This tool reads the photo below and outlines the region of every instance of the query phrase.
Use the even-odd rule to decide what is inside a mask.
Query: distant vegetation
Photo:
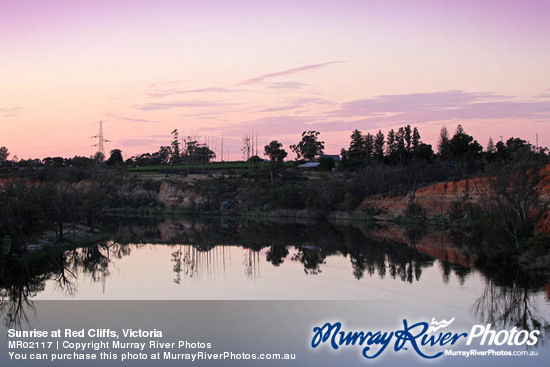
[[[349,147],[342,149],[339,162],[323,154],[324,144],[318,131],[305,131],[298,142],[289,147],[302,161],[284,161],[288,154],[280,142],[273,140],[263,148],[265,160],[254,154],[253,137],[243,139],[247,160],[235,162],[212,162],[216,154],[205,144],[201,144],[190,137],[180,139],[177,130],[172,131],[173,140],[153,153],[145,153],[124,161],[121,150],[113,149],[106,160],[101,153],[89,158],[76,156],[72,158],[50,157],[44,159],[10,160],[8,148],[0,147],[0,203],[0,237],[15,251],[24,251],[28,243],[48,230],[55,231],[59,241],[63,241],[64,225],[80,223],[93,227],[98,226],[107,210],[115,208],[151,208],[163,210],[158,195],[162,182],[171,180],[170,175],[181,177],[194,173],[207,173],[200,182],[174,181],[170,183],[201,199],[192,203],[194,212],[229,210],[235,213],[278,210],[307,210],[319,216],[335,211],[354,212],[366,197],[378,194],[413,193],[420,187],[434,183],[484,176],[489,185],[482,202],[474,204],[457,201],[446,215],[452,220],[467,220],[479,229],[483,247],[496,237],[501,243],[499,253],[517,253],[536,247],[546,249],[545,241],[534,237],[535,224],[549,208],[540,198],[540,188],[546,178],[538,174],[543,166],[549,163],[548,149],[534,146],[518,137],[495,143],[491,139],[485,149],[459,125],[452,135],[442,127],[435,153],[431,145],[423,143],[418,128],[407,125],[385,133],[379,131],[373,135],[356,130],[351,133]],[[314,173],[295,166],[308,161],[319,161]],[[422,216],[423,209],[412,200],[408,212],[411,216]],[[145,172],[160,173],[164,176],[151,179]],[[487,253],[495,247],[487,246]]]

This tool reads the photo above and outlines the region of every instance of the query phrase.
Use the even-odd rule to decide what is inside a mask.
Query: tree
[[[90,158],[82,156],[74,156],[73,158],[69,160],[69,165],[76,167],[88,167],[92,166],[93,162],[94,161]]]
[[[208,163],[216,157],[216,154],[205,144],[199,144],[201,145],[197,146],[194,152],[194,158],[192,162],[195,163],[207,164]]]
[[[405,129],[402,127],[401,126],[398,130],[398,131],[395,136],[395,140],[396,144],[397,152],[402,153],[405,151]]]
[[[413,150],[417,150],[416,149],[421,142],[421,138],[418,130],[415,126],[413,130],[412,140],[412,144]]]
[[[247,162],[250,157],[252,153],[252,144],[251,137],[247,135],[246,134],[242,140],[243,144],[243,146],[241,149],[242,155],[243,153],[243,159],[244,157]]]
[[[47,203],[51,197],[50,193],[44,186],[38,185],[28,185],[24,180],[16,180],[4,186],[0,193],[0,228],[0,236],[3,238],[7,235],[11,243],[10,253],[28,252],[28,240],[34,238],[42,233],[49,228],[52,218],[44,213],[44,208],[48,207]]]
[[[456,158],[460,159],[462,158],[466,159],[470,159],[478,153],[483,150],[480,144],[471,136],[465,133],[463,127],[459,124],[452,139],[449,141],[448,145],[450,153]]]
[[[123,164],[123,159],[122,155],[121,150],[117,149],[113,149],[110,153],[110,156],[107,161],[107,165],[110,166],[120,165]]]
[[[289,146],[291,150],[296,153],[298,160],[302,157],[308,160],[313,160],[317,156],[324,154],[323,150],[324,148],[324,141],[319,141],[318,138],[320,132],[314,131],[304,131],[302,134],[302,140],[298,144]]]
[[[335,162],[333,158],[331,157],[325,156],[321,156],[319,159],[319,166],[321,170],[326,171],[331,171],[335,166]]]
[[[182,152],[182,156],[181,157],[183,161],[191,163],[193,162],[195,158],[194,158],[196,151],[198,147],[198,142],[195,140],[190,136],[188,136],[184,141],[184,152]]]
[[[74,189],[71,185],[65,182],[61,182],[46,188],[47,190],[51,190],[50,196],[50,201],[47,206],[47,211],[50,217],[55,223],[57,228],[56,231],[58,241],[63,241],[64,237],[64,224],[67,222],[74,222],[76,217],[78,196]]]
[[[351,139],[349,149],[348,151],[350,159],[360,161],[364,158],[365,150],[365,141],[361,131],[355,129],[352,133],[350,137]]]
[[[96,164],[100,164],[103,163],[104,159],[105,159],[105,155],[101,152],[97,151],[99,152],[96,152],[93,158],[93,159]]]
[[[491,136],[490,138],[487,145],[486,150],[487,153],[494,153],[496,150],[493,140]]]
[[[364,142],[365,157],[370,159],[370,157],[372,157],[374,150],[374,136],[369,133],[368,132],[364,139],[365,144]]]
[[[520,252],[520,242],[534,234],[535,224],[539,222],[544,212],[544,202],[540,198],[543,188],[548,185],[550,177],[544,174],[540,165],[525,160],[510,167],[501,168],[496,176],[488,179],[489,189],[479,190],[484,202],[484,209],[495,225],[499,225],[511,238],[514,250]]]
[[[404,129],[404,139],[406,143],[406,147],[407,151],[410,151],[412,142],[411,139],[412,138],[411,133],[411,129],[410,125],[407,125]]]
[[[413,153],[415,158],[419,160],[423,160],[427,162],[431,162],[433,158],[434,154],[431,145],[423,143],[421,143],[415,148]]]
[[[396,151],[396,138],[395,133],[393,129],[392,129],[388,132],[386,141],[387,147],[387,154],[390,155]]]
[[[437,145],[437,151],[441,157],[441,158],[445,159],[448,157],[449,151],[449,134],[447,129],[446,126],[443,126],[440,131],[439,139]]]
[[[150,153],[143,153],[135,158],[135,163],[139,166],[143,166],[150,165],[152,161],[152,157]]]
[[[10,154],[5,146],[1,146],[3,147],[0,147],[0,163],[6,161]]]
[[[161,164],[167,164],[172,156],[172,147],[170,146],[162,146],[158,149],[160,150],[157,152]]]
[[[372,135],[369,134],[365,137],[360,130],[355,129],[352,133],[350,137],[350,143],[348,151],[344,153],[343,159],[344,161],[342,162],[344,166],[353,167],[360,165],[362,166],[366,159],[366,157],[372,155],[373,145],[373,140]]]
[[[180,155],[179,134],[177,129],[174,129],[171,133],[173,136],[173,140],[171,144],[172,152],[170,159],[170,162],[176,164],[180,163],[180,159],[181,159]]]
[[[264,155],[269,156],[270,161],[282,162],[286,157],[288,153],[283,149],[282,148],[283,145],[276,140],[274,140],[264,147]]]
[[[262,160],[259,156],[255,155],[251,156],[247,161],[247,163],[258,164],[260,162],[262,162]]]
[[[384,156],[385,137],[381,130],[379,130],[379,131],[376,135],[374,143],[374,156],[375,156],[377,160],[382,161]]]

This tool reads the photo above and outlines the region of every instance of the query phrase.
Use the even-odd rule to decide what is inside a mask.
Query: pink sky
[[[88,1],[7,1],[0,2],[0,144],[20,158],[55,156],[93,155],[99,120],[103,120],[107,151],[118,147],[126,157],[155,150],[170,143],[170,132],[177,128],[182,136],[193,135],[203,141],[208,138],[219,157],[223,136],[225,158],[239,159],[242,137],[253,130],[261,147],[276,138],[286,146],[297,142],[303,130],[319,130],[330,155],[349,145],[349,136],[354,129],[374,133],[409,124],[418,127],[424,141],[435,145],[440,127],[445,125],[453,132],[458,122],[485,147],[490,136],[496,141],[513,136],[534,142],[538,133],[539,145],[550,146],[550,42],[550,4],[546,1],[299,1]]]

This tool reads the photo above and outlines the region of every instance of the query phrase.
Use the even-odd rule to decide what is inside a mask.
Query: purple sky
[[[520,137],[533,143],[538,133],[540,145],[550,146],[550,42],[550,4],[546,1],[230,1],[19,1],[0,2],[0,143],[20,158],[54,156],[92,155],[99,121],[104,120],[105,136],[110,140],[105,149],[120,148],[127,157],[140,153],[151,152],[170,142],[170,132],[177,127],[182,136],[192,135],[203,141],[208,140],[220,158],[223,137],[225,158],[239,159],[243,135],[255,132],[261,146],[276,138],[287,147],[299,140],[302,130],[319,130],[329,153],[336,154],[349,144],[349,136],[354,129],[374,133],[409,124],[419,127],[423,140],[433,145],[443,124],[452,132],[459,123],[485,147],[489,137]]]

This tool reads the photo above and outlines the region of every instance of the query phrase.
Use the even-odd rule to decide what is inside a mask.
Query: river
[[[53,300],[110,300],[199,300],[372,301],[392,305],[384,311],[389,315],[405,308],[414,315],[447,315],[461,321],[461,325],[489,323],[500,329],[518,327],[528,330],[539,327],[542,331],[540,347],[548,351],[546,340],[550,317],[549,284],[544,277],[524,274],[516,269],[499,269],[481,264],[467,235],[463,231],[357,223],[298,223],[283,221],[259,221],[212,218],[112,218],[107,225],[113,234],[109,239],[92,246],[67,251],[46,257],[31,264],[24,264],[27,270],[23,276],[18,264],[3,268],[2,287],[2,315],[6,325],[22,327],[33,324],[29,314],[40,315],[39,302]]]

